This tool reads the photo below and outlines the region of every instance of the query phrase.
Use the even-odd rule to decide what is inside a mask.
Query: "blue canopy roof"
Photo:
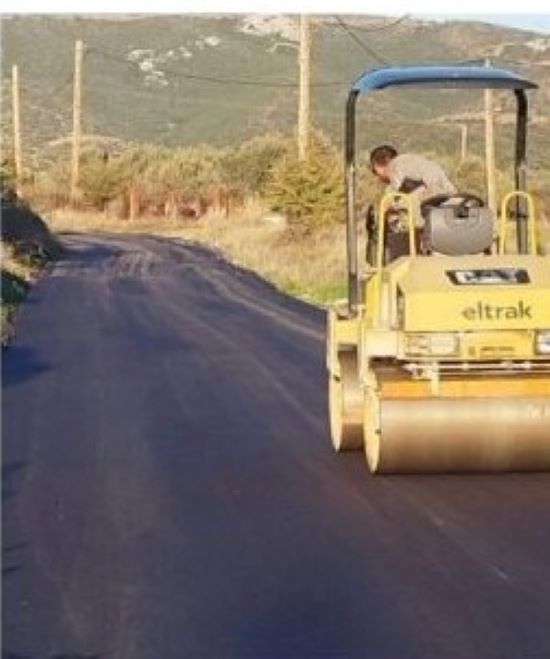
[[[363,74],[353,85],[352,90],[361,93],[365,93],[393,86],[420,85],[453,88],[503,88],[515,90],[537,88],[536,84],[511,71],[498,68],[481,66],[443,65],[422,65],[418,66],[409,66],[387,67],[371,70]]]

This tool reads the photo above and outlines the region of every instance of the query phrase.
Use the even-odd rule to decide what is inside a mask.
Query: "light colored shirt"
[[[399,191],[406,179],[422,182],[422,187],[418,188],[413,194],[421,201],[437,195],[444,194],[452,195],[457,193],[456,187],[452,184],[442,166],[438,163],[416,154],[401,154],[392,159],[389,165],[390,182],[389,191]]]

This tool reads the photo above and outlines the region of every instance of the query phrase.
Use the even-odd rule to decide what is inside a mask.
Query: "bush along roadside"
[[[2,227],[1,243],[2,257],[1,282],[1,341],[3,349],[11,344],[15,335],[15,315],[18,307],[46,266],[60,255],[61,247],[49,231],[44,221],[26,205],[12,194],[3,193],[1,201]]]

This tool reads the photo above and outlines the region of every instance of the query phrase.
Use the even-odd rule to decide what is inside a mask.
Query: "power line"
[[[42,105],[38,105],[27,101],[25,104],[25,108],[34,112],[51,117],[60,122],[68,121],[68,115],[63,115],[61,110],[54,110],[47,108]]]
[[[511,60],[505,59],[495,58],[494,62],[497,64],[503,64],[507,65],[520,67],[524,68],[528,67],[539,68],[544,68],[550,71],[550,65],[542,62],[518,61]]]
[[[371,57],[381,64],[385,65],[389,65],[389,62],[383,57],[377,53],[374,49],[363,42],[347,24],[341,17],[335,15],[334,18],[337,22],[340,27],[345,30],[352,40],[365,52]]]
[[[49,93],[51,97],[58,96],[56,95],[60,94],[66,90],[73,82],[73,73],[71,73],[65,80],[65,81]]]
[[[505,65],[525,68],[528,67],[536,67],[550,69],[550,65],[543,62],[529,61],[518,61],[505,58],[495,57],[496,58],[491,58],[492,66],[498,66]],[[487,58],[485,57],[479,57],[466,60],[462,60],[457,62],[453,61],[449,62],[449,64],[462,66],[473,65],[483,66]]]
[[[188,80],[208,82],[218,84],[223,84],[270,87],[297,87],[297,83],[283,82],[274,82],[242,79],[224,78],[209,75],[185,73],[168,68],[163,67],[162,71],[169,74],[174,77]],[[120,59],[120,57],[101,49],[95,48],[88,48],[89,53],[98,55],[108,60],[113,61],[128,68],[137,75],[140,74],[133,63]]]
[[[405,14],[391,21],[386,22],[382,24],[371,27],[366,27],[354,26],[354,30],[361,33],[368,34],[384,32],[393,29],[402,23],[410,18],[410,14]]]
[[[73,83],[73,74],[71,73],[62,83],[53,89],[48,89],[48,95],[50,98],[54,98],[66,90],[67,87]],[[36,84],[29,85],[24,83],[21,88],[34,95],[43,94],[42,89],[39,89]]]
[[[292,82],[274,81],[258,80],[235,78],[223,78],[216,76],[186,73],[163,67],[162,72],[167,73],[174,77],[189,80],[200,82],[205,82],[215,84],[245,86],[269,88],[298,88],[300,84]],[[131,70],[137,73],[135,67],[132,63],[119,59],[121,58],[101,49],[95,48],[88,48],[89,53],[98,55],[106,59],[117,62],[131,68]],[[327,82],[315,82],[310,86],[315,87],[347,86],[349,82],[343,82],[329,81]]]

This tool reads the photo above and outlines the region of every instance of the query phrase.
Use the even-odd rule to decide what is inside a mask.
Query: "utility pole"
[[[497,212],[496,177],[495,140],[494,133],[494,118],[493,95],[492,89],[486,89],[484,93],[485,117],[485,145],[486,167],[487,202],[490,209],[495,213]],[[488,58],[485,63],[487,67],[492,66]]]
[[[309,17],[303,13],[300,17],[300,32],[299,65],[300,76],[299,99],[298,136],[298,153],[300,161],[305,161],[308,155],[310,124],[310,89],[311,37]]]
[[[461,163],[465,162],[467,158],[468,152],[468,125],[465,123],[460,124],[461,130]]]
[[[22,192],[22,160],[21,137],[20,108],[20,97],[19,78],[18,65],[12,65],[12,110],[14,162],[15,185],[17,197],[20,197]]]
[[[81,134],[81,113],[82,91],[82,75],[83,43],[80,39],[75,42],[74,80],[73,93],[73,121],[72,144],[71,180],[70,195],[71,201],[74,205],[76,201],[78,193],[80,156]]]

